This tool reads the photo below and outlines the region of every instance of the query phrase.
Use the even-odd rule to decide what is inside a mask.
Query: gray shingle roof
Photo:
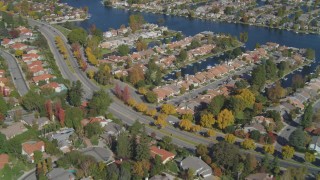
[[[76,177],[70,172],[69,172],[62,168],[54,168],[53,170],[49,172],[46,176],[47,176],[49,180],[66,180],[73,179]]]
[[[91,148],[87,148],[80,151],[87,155],[93,156],[96,160],[98,162],[110,162],[114,161],[113,154],[113,153],[110,149],[106,148],[98,147],[89,147]]]

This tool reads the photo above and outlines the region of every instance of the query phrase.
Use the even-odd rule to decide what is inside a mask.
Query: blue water
[[[246,48],[251,50],[255,47],[256,43],[263,44],[267,42],[275,42],[283,45],[301,48],[312,48],[316,50],[316,56],[319,61],[320,53],[320,36],[311,34],[298,34],[291,31],[272,29],[268,28],[220,22],[216,22],[175,16],[149,13],[141,13],[147,22],[156,23],[159,18],[163,18],[165,21],[164,25],[173,30],[181,31],[187,36],[191,35],[191,36],[203,31],[212,31],[216,33],[221,33],[230,34],[239,37],[240,32],[248,32],[249,38],[248,42],[246,44]],[[70,5],[76,7],[88,7],[91,18],[81,22],[77,22],[76,24],[86,29],[87,29],[93,24],[104,31],[108,30],[110,28],[118,28],[123,24],[127,25],[129,16],[137,12],[134,12],[111,8],[103,6],[100,0],[62,0],[62,2],[66,2]],[[195,68],[200,68],[199,70],[203,68],[216,63],[215,57],[213,60],[203,62]],[[310,74],[315,69],[316,65],[304,68],[301,73],[302,75]],[[185,73],[191,73],[194,71],[194,67],[186,67],[189,69],[181,69]],[[283,83],[286,87],[291,84],[291,77],[289,76],[287,81]]]

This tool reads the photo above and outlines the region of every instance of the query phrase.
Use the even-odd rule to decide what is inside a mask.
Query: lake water
[[[239,37],[240,32],[248,32],[249,38],[246,44],[247,49],[251,50],[255,47],[256,43],[263,44],[267,42],[275,42],[283,45],[301,48],[313,48],[316,52],[317,61],[319,60],[320,54],[320,36],[311,34],[298,34],[291,31],[272,29],[268,28],[220,22],[216,22],[175,16],[149,13],[141,13],[147,22],[156,23],[159,18],[163,18],[166,22],[162,25],[174,30],[181,31],[187,36],[191,36],[203,31],[212,31],[216,33],[221,33],[230,34]],[[76,22],[76,24],[86,29],[87,29],[93,24],[104,31],[106,31],[111,28],[118,28],[123,24],[127,25],[129,16],[135,13],[130,11],[104,7],[100,0],[63,0],[60,2],[65,2],[74,7],[88,7],[91,18],[81,22]],[[201,70],[210,65],[211,66],[215,64],[218,58],[212,58],[199,64],[194,64],[194,66],[189,66],[183,69],[182,72],[192,75],[195,70]],[[304,67],[302,71],[297,73],[305,75],[310,74],[315,69],[317,62],[308,68],[308,66]],[[284,87],[291,84],[291,75],[289,75],[288,80],[283,82]]]

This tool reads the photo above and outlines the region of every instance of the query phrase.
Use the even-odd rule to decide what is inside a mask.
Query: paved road
[[[23,73],[20,68],[15,58],[9,53],[1,49],[0,50],[0,55],[7,61],[10,73],[14,84],[19,94],[22,96],[24,95],[28,92],[29,88],[23,76]]]
[[[195,150],[195,144],[201,143],[208,145],[212,144],[217,141],[210,139],[201,137],[175,128],[171,126],[169,126],[160,131],[146,126],[146,129],[148,133],[155,132],[158,138],[159,138],[165,135],[172,135],[174,143],[179,146],[184,147],[191,150]],[[114,101],[109,108],[109,111],[115,115],[123,120],[123,122],[130,125],[136,120],[139,120],[141,123],[148,124],[154,120],[149,117],[145,116],[133,110],[121,102],[109,91],[108,91],[111,95],[113,97]],[[63,72],[64,78],[72,77],[76,77],[76,79],[81,81],[85,90],[89,92],[86,96],[87,97],[95,91],[99,89],[99,87],[91,82],[86,76],[78,67],[76,60],[72,56],[70,49],[69,51],[71,64],[74,69],[75,73],[67,73],[71,70],[68,68],[60,67]],[[54,37],[58,35],[62,37],[65,42],[63,43],[67,44],[67,40],[60,32],[49,25],[45,24],[43,25],[38,22],[33,21],[32,23],[41,26],[45,26],[40,29],[46,29],[40,32],[47,34],[45,35],[47,40],[54,43]],[[281,166],[285,167],[292,166],[300,166],[302,165],[285,161],[280,161]],[[316,173],[319,169],[312,167],[308,167],[310,172]],[[63,64],[59,58],[57,61],[61,63]],[[52,52],[56,55],[57,50]],[[175,119],[173,116],[169,118]],[[56,48],[55,45],[51,47]],[[259,157],[263,155],[256,155]]]

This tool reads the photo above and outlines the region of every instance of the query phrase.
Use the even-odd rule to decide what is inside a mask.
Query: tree
[[[130,98],[127,103],[128,103],[129,106],[134,107],[136,107],[134,106],[138,103],[132,98]]]
[[[150,168],[150,162],[146,160],[142,160],[144,161],[138,161],[134,163],[133,162],[133,166],[132,170],[133,174],[134,174],[140,177],[144,177],[146,173]]]
[[[267,95],[270,100],[274,102],[278,102],[281,98],[285,97],[286,93],[286,91],[281,85],[279,81],[277,82],[276,82],[274,86],[269,88],[267,91]]]
[[[183,62],[187,59],[188,55],[186,50],[184,49],[182,49],[178,55],[177,61],[178,59],[179,62]]]
[[[301,119],[301,124],[303,128],[306,128],[311,126],[312,122],[313,113],[313,109],[311,104],[308,104],[306,108],[305,109],[302,120]]]
[[[117,82],[114,89],[114,91],[115,95],[119,98],[122,99],[122,91],[120,86]]]
[[[284,159],[291,159],[294,155],[295,151],[294,148],[288,145],[284,146],[282,148],[282,155]]]
[[[47,114],[49,119],[52,120],[53,120],[53,113],[51,100],[47,100],[45,104]]]
[[[75,106],[77,107],[81,105],[81,100],[83,96],[84,90],[83,90],[81,82],[79,80],[77,81],[72,83],[72,85],[68,91],[68,96],[67,98],[70,104],[70,105]]]
[[[152,176],[154,176],[162,172],[165,168],[166,167],[162,164],[162,160],[160,156],[158,155],[156,155],[153,161],[153,165],[151,169],[150,174]]]
[[[130,163],[126,162],[123,162],[120,166],[120,171],[119,180],[124,180],[131,179],[131,167]]]
[[[135,109],[140,112],[146,112],[148,108],[147,105],[142,102],[137,104],[136,103]]]
[[[45,102],[45,98],[41,95],[33,91],[29,91],[27,94],[22,97],[22,104],[24,108],[28,111],[34,111],[34,110],[39,112],[41,114],[39,115],[45,116],[46,114],[46,112],[44,106]],[[0,107],[6,107],[2,105],[1,104],[1,97],[0,99]]]
[[[224,138],[225,141],[231,144],[233,144],[235,142],[236,138],[233,134],[226,134]]]
[[[222,108],[223,107],[226,100],[225,96],[221,95],[217,95],[219,96],[215,96],[211,101],[208,106],[208,110],[215,116],[217,116],[220,112]]]
[[[8,106],[4,98],[2,97],[4,96],[0,96],[0,113],[4,115],[6,114],[8,110]]]
[[[266,78],[269,80],[274,80],[277,76],[277,66],[273,60],[272,59],[268,59],[266,62],[265,66],[266,72]]]
[[[255,89],[260,90],[264,85],[266,81],[266,71],[264,65],[261,65],[257,66],[257,67],[253,69],[252,74],[252,84]]]
[[[311,163],[316,161],[316,158],[314,154],[309,152],[306,152],[305,155],[305,161]]]
[[[236,167],[240,160],[239,157],[240,154],[239,149],[236,145],[227,143],[228,142],[219,142],[213,146],[212,155],[214,162],[226,169],[231,169],[232,167]]]
[[[305,134],[302,128],[298,128],[294,131],[293,131],[289,137],[289,144],[294,147],[297,148],[304,148],[306,140]]]
[[[160,114],[157,118],[155,122],[153,123],[156,125],[161,128],[163,128],[167,126],[168,124],[167,120],[166,122],[166,116],[168,116],[164,114]]]
[[[196,146],[196,155],[199,156],[203,156],[207,155],[209,151],[207,146],[202,144],[200,144]]]
[[[295,90],[299,88],[303,88],[305,84],[305,81],[301,74],[294,74],[294,76],[292,78],[292,83],[291,87]]]
[[[134,65],[129,72],[129,78],[130,84],[131,82],[134,86],[135,85],[140,81],[144,80],[144,76],[143,69],[142,70],[141,66],[137,65]]]
[[[306,58],[312,60],[316,59],[315,58],[315,50],[308,48],[306,50]]]
[[[152,91],[148,91],[145,96],[147,101],[150,103],[153,103],[157,102],[157,94]]]
[[[244,149],[253,150],[256,148],[255,142],[251,139],[245,139],[245,140],[241,142],[241,145]]]
[[[240,34],[240,41],[245,43],[246,42],[248,41],[248,32],[243,32],[241,33]]]
[[[120,134],[117,141],[116,150],[117,157],[122,158],[130,158],[131,156],[131,146],[129,136],[128,134],[124,132],[125,133],[120,133]]]
[[[201,126],[199,125],[193,125],[191,128],[192,133],[193,132],[197,132],[201,130]]]
[[[98,61],[97,58],[93,53],[91,48],[89,47],[88,46],[85,50],[85,52],[89,62],[93,65],[96,65],[94,66],[98,65]]]
[[[156,109],[149,109],[146,111],[146,115],[153,117],[156,115],[157,111]]]
[[[98,136],[103,133],[104,129],[101,126],[99,122],[95,122],[87,124],[84,128],[85,133],[88,138],[92,138],[94,136]]]
[[[263,146],[264,152],[268,154],[272,154],[270,155],[274,154],[275,148],[272,144],[267,144]]]
[[[34,156],[33,156],[35,164],[36,163],[38,163],[42,160],[43,156],[41,151],[34,151]]]
[[[69,33],[67,37],[70,42],[70,44],[77,43],[77,42],[82,45],[85,45],[87,39],[87,35],[88,36],[86,31],[82,28],[76,28],[74,29]]]
[[[106,93],[103,89],[99,89],[101,90],[94,92],[92,98],[89,102],[88,106],[89,112],[92,116],[104,115],[110,104],[111,104],[112,100],[109,95],[110,94]]]
[[[130,50],[128,45],[122,44],[119,46],[118,47],[118,51],[120,56],[125,56],[129,54]]]
[[[209,137],[215,136],[216,134],[216,133],[213,129],[209,129],[208,131],[207,129],[206,135]]]
[[[149,142],[148,138],[146,134],[142,134],[140,137],[139,142],[140,140],[140,142],[136,144],[135,152],[135,156],[134,156],[136,161],[149,160],[150,158]]]
[[[221,129],[225,129],[226,127],[231,125],[234,124],[234,117],[232,113],[232,112],[227,109],[222,110],[219,114],[217,119],[218,127]]]
[[[98,70],[95,74],[94,78],[99,84],[106,85],[110,84],[110,82],[112,78],[112,73],[111,75],[112,69],[111,69],[112,67],[108,64],[103,64],[105,65],[100,65]]]
[[[23,51],[21,50],[16,50],[15,53],[16,58],[17,57],[21,57],[23,55]]]
[[[83,118],[83,111],[79,108],[75,107],[71,107],[71,108],[66,109],[65,116],[65,125],[68,127],[73,128],[78,132],[82,130],[81,124],[80,122]]]
[[[204,114],[201,116],[200,123],[201,126],[207,128],[212,128],[212,127],[214,124],[216,120],[215,119],[213,115],[214,114],[207,113],[209,114]]]
[[[147,41],[146,41],[141,38],[139,38],[136,42],[136,50],[138,51],[142,51],[147,49],[148,47]]]
[[[167,115],[172,115],[176,113],[176,110],[174,105],[170,104],[163,104],[161,107],[161,112]]]
[[[250,132],[250,138],[251,138],[256,141],[260,141],[259,140],[261,136],[261,135],[260,131],[256,130],[254,130]]]
[[[246,109],[247,108],[251,108],[255,102],[255,95],[248,89],[242,89],[240,90],[238,95],[235,95],[242,98],[245,104]]]
[[[191,130],[192,126],[192,122],[190,120],[186,119],[182,119],[179,123],[179,127],[184,130],[189,131]]]
[[[132,14],[134,15],[130,15],[129,20],[129,25],[132,31],[133,32],[134,32],[141,29],[141,28],[145,21],[144,20],[143,16],[140,14]]]
[[[128,86],[127,84],[124,88],[122,95],[122,100],[126,103],[128,103],[128,100],[131,99],[131,94]]]

